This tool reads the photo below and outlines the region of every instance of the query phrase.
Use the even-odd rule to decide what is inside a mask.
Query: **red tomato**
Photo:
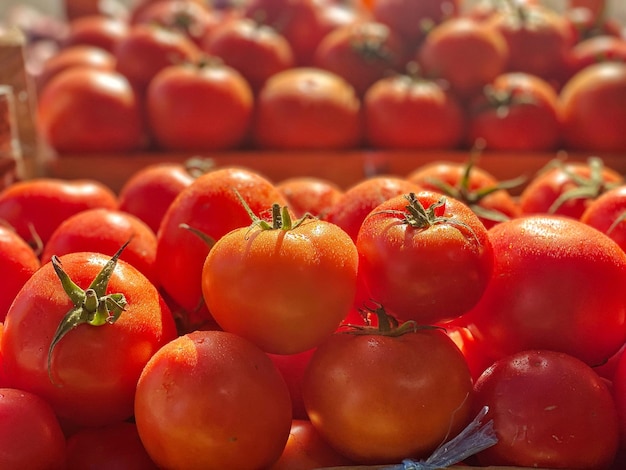
[[[568,58],[570,70],[570,75],[573,75],[586,67],[599,62],[610,61],[626,62],[626,38],[623,38],[604,34],[585,39],[576,44],[570,49]]]
[[[483,92],[470,103],[467,141],[471,145],[479,140],[483,141],[486,150],[501,151],[552,151],[557,149],[561,139],[561,111],[559,98],[554,88],[546,81],[535,75],[519,72],[501,74],[483,88]]]
[[[495,358],[534,348],[561,351],[576,357],[593,366],[602,364],[619,349],[626,340],[626,301],[622,293],[626,277],[626,255],[615,242],[599,231],[574,219],[547,215],[533,215],[502,222],[490,229],[489,235],[493,248],[495,262],[492,276],[477,306],[459,320],[470,327],[476,337],[483,340],[494,352]]]
[[[613,395],[616,407],[620,433],[620,448],[622,451],[626,450],[626,355],[622,354],[619,358],[612,380],[613,388]]]
[[[196,65],[190,64],[171,65],[157,73],[148,86],[146,97],[146,106],[151,130],[158,146],[168,150],[193,150],[200,151],[232,149],[242,145],[250,128],[254,104],[253,94],[249,85],[242,75],[234,69],[217,63]]]
[[[283,377],[289,389],[292,406],[292,418],[302,420],[308,419],[304,405],[302,395],[302,379],[306,368],[314,352],[314,348],[302,352],[293,354],[268,354],[268,355]]]
[[[491,356],[488,348],[484,345],[482,341],[474,336],[469,328],[464,326],[459,326],[449,323],[444,323],[440,325],[444,330],[447,336],[452,340],[462,353],[467,363],[473,380],[477,380],[486,369],[493,364],[494,360]]]
[[[0,192],[0,218],[13,227],[18,234],[32,246],[37,246],[37,238],[40,243],[45,245],[53,232],[64,220],[81,211],[94,208],[116,209],[118,205],[117,198],[114,192],[102,183],[91,179],[66,180],[54,178],[35,178],[14,183]]]
[[[222,168],[200,176],[193,183],[183,190],[170,206],[165,214],[157,238],[157,266],[162,287],[181,307],[190,312],[199,309],[203,304],[201,282],[203,264],[209,251],[207,243],[190,231],[180,227],[185,224],[217,240],[233,229],[250,226],[250,217],[232,189],[237,190],[255,214],[259,215],[274,203],[286,205],[285,199],[272,183],[253,171],[235,168]]]
[[[0,349],[0,387],[4,387],[6,384],[6,380],[4,374],[3,360],[3,356],[1,348]],[[3,332],[4,330],[4,324],[0,322],[0,344],[1,344]]]
[[[53,149],[60,153],[119,152],[136,150],[144,144],[144,132],[140,101],[127,79],[122,75],[114,71],[100,70],[89,67],[74,67],[60,73],[49,81],[39,97],[37,111],[37,124],[43,138]]]
[[[40,262],[38,257],[34,250],[26,243],[26,241],[10,228],[0,225],[0,283],[3,287],[0,291],[0,323],[4,321],[6,315],[13,300],[19,291],[26,282],[40,266]]]
[[[277,149],[288,150],[321,149],[327,150],[353,148],[360,142],[362,132],[361,119],[361,103],[353,87],[342,78],[335,74],[321,69],[300,67],[286,70],[273,75],[259,92],[256,103],[256,114],[252,130],[255,144],[262,149]]]
[[[307,218],[288,222],[283,214],[280,223],[276,217],[265,227],[258,223],[236,229],[220,238],[211,249],[204,264],[202,275],[202,291],[209,313],[224,330],[246,338],[267,352],[277,354],[294,354],[313,348],[336,330],[351,308],[356,291],[358,253],[353,240],[337,225],[314,218]]]
[[[363,99],[365,139],[373,147],[387,149],[453,149],[462,143],[467,123],[464,111],[457,98],[440,82],[404,74],[397,74],[379,80],[369,87]]]
[[[93,14],[74,19],[68,24],[68,31],[64,43],[65,46],[79,45],[89,45],[94,47],[98,47],[110,53],[113,53],[118,42],[126,36],[128,32],[128,24],[123,20],[100,14]]]
[[[81,252],[62,256],[56,266],[51,263],[44,265],[29,279],[15,299],[6,317],[1,346],[6,377],[10,386],[37,394],[50,404],[63,423],[69,426],[96,426],[122,421],[132,416],[135,390],[139,376],[148,360],[162,345],[176,337],[175,325],[171,314],[154,286],[136,269],[123,261],[96,253]],[[63,286],[56,271],[60,267],[75,284],[73,288],[65,282]],[[74,312],[74,316],[67,316],[70,311]],[[118,306],[124,306],[122,314]]]
[[[484,372],[475,385],[475,402],[478,409],[488,405],[489,411],[484,419],[492,419],[498,443],[478,454],[478,460],[483,465],[506,465],[524,467],[541,467],[579,469],[606,469],[616,455],[618,444],[618,429],[615,405],[606,383],[585,363],[566,354],[550,351],[530,350],[502,358]]]
[[[586,67],[576,74],[566,82],[561,91],[561,99],[563,111],[563,137],[566,147],[571,150],[619,152],[626,150],[626,133],[622,132],[626,124],[626,63],[612,62],[603,62]]]
[[[67,438],[67,470],[82,470],[86,469],[111,470],[157,470],[157,466],[148,455],[141,441],[135,424],[130,422],[118,422],[106,426],[91,428],[93,427],[82,428]]]
[[[374,329],[370,331],[336,333],[317,348],[306,369],[303,381],[303,398],[310,419],[322,438],[343,455],[361,464],[397,463],[406,458],[425,458],[438,446],[455,435],[471,420],[472,380],[465,360],[456,345],[439,329],[408,329],[404,334],[385,334]]]
[[[291,424],[291,407],[288,390],[278,370],[263,352],[241,337],[229,333],[216,331],[198,331],[178,338],[161,348],[147,364],[139,380],[135,404],[135,418],[140,437],[149,455],[160,468],[245,469],[267,468],[279,458],[288,438]]]
[[[480,299],[487,286],[493,265],[493,254],[486,228],[468,206],[457,200],[429,191],[422,191],[415,194],[397,196],[379,205],[365,219],[357,236],[356,245],[359,252],[359,273],[373,298],[400,320],[413,320],[421,324],[427,324],[454,319],[471,309]]]
[[[277,189],[281,192],[287,201],[289,207],[298,218],[307,214],[323,218],[341,198],[343,194],[343,190],[336,184],[332,181],[321,178],[313,177],[292,177],[279,182],[276,185]]]
[[[193,182],[194,177],[182,163],[153,163],[138,170],[123,183],[118,195],[119,209],[129,213],[139,218],[151,228],[156,235],[162,219],[168,207],[182,190]]]
[[[589,203],[585,210],[580,217],[581,222],[585,223],[599,230],[604,233],[616,242],[622,249],[626,251],[626,222],[624,219],[626,212],[626,185],[620,185],[605,192]]]
[[[7,388],[0,388],[0,415],[2,422],[0,429],[0,467],[8,469],[51,470],[62,470],[66,468],[66,459],[65,438],[58,420],[49,404],[37,395],[19,389]]]

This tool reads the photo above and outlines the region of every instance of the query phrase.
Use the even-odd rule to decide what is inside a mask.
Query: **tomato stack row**
[[[555,150],[625,152],[626,94],[626,45],[623,32],[614,20],[593,9],[576,8],[573,1],[562,15],[533,0],[478,3],[469,8],[459,0],[398,1],[260,0],[208,3],[194,0],[159,1],[145,0],[134,3],[124,16],[91,15],[71,20],[59,51],[42,64],[37,79],[40,89],[38,120],[42,136],[58,154],[144,150],[181,151],[348,149],[465,149],[478,145],[495,151],[551,151]]]
[[[626,282],[626,181],[598,158],[583,162],[555,161],[531,179],[517,199],[508,193],[512,181],[499,181],[474,162],[424,164],[405,176],[376,176],[342,189],[331,182],[304,176],[275,183],[249,169],[227,166],[192,171],[180,163],[152,165],[130,176],[118,194],[94,180],[33,179],[14,183],[0,193],[0,274],[3,287],[0,293],[0,467],[5,468],[93,468],[312,469],[339,465],[400,464],[443,453],[438,462],[554,468],[623,469],[626,440],[626,304],[622,289]]]

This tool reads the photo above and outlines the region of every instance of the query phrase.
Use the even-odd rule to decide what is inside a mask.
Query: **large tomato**
[[[622,294],[626,279],[626,255],[614,241],[599,231],[577,220],[568,217],[544,215],[530,215],[503,222],[491,228],[489,234],[494,254],[494,269],[482,298],[471,311],[459,319],[494,352],[496,358],[533,348],[561,351],[576,357],[593,366],[602,364],[618,351],[626,339],[626,300]]]
[[[96,14],[84,16],[71,20],[68,25],[68,30],[64,40],[64,46],[81,45],[88,45],[100,48],[112,54],[118,42],[128,34],[128,24],[124,20],[101,14]]]
[[[605,192],[589,203],[580,218],[580,221],[593,227],[608,235],[612,239],[626,252],[626,185],[619,185]]]
[[[603,34],[582,40],[571,48],[568,55],[568,62],[570,70],[570,74],[572,75],[580,71],[586,67],[599,62],[610,61],[626,62],[626,38]]]
[[[211,469],[256,469],[267,468],[279,458],[287,441],[291,424],[291,407],[288,389],[279,372],[268,357],[251,343],[234,334],[218,331],[198,331],[175,339],[161,348],[149,361],[139,379],[135,404],[135,418],[140,437],[148,453],[160,468]]]

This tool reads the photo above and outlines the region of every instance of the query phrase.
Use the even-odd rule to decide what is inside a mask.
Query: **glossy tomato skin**
[[[76,45],[87,45],[100,48],[112,54],[118,42],[128,34],[128,23],[122,19],[100,14],[84,16],[71,20],[68,26],[68,31],[63,44],[65,48]]]
[[[135,405],[135,418],[140,436],[150,456],[160,468],[219,469],[229,468],[246,469],[267,468],[279,458],[288,438],[291,424],[291,406],[287,386],[272,362],[261,350],[242,338],[229,333],[217,331],[198,331],[180,337],[161,348],[148,363],[139,380]]]
[[[626,225],[621,218],[626,210],[626,186],[621,185],[607,191],[590,203],[580,217],[580,221],[589,225],[599,230],[607,235],[617,243],[622,249],[626,251]]]
[[[613,395],[617,411],[617,415],[619,424],[620,446],[622,453],[626,450],[626,356],[622,353],[617,362],[615,370],[612,378],[613,390]]]
[[[219,64],[209,64],[197,66],[192,64],[178,64],[169,66],[156,73],[148,86],[146,94],[146,107],[151,130],[157,145],[161,148],[169,150],[194,150],[199,151],[232,149],[241,146],[247,136],[251,123],[253,108],[253,94],[249,84],[239,72],[232,68]]]
[[[333,181],[322,178],[304,176],[288,178],[277,183],[277,187],[287,200],[290,208],[298,218],[307,214],[323,218],[334,205],[343,196],[343,190]]]
[[[302,352],[294,354],[268,354],[268,355],[283,377],[288,387],[290,394],[292,406],[292,416],[294,420],[308,420],[302,397],[302,379],[307,366],[316,348],[313,348]]]
[[[481,297],[487,285],[493,267],[493,253],[486,229],[469,207],[459,201],[449,198],[437,210],[439,216],[458,223],[441,222],[421,228],[413,227],[405,222],[407,198],[401,194],[375,207],[364,221],[358,234],[356,243],[359,254],[359,273],[374,300],[380,303],[392,314],[402,320],[414,320],[421,324],[429,324],[458,317],[473,307]],[[441,194],[427,191],[415,193],[416,198],[426,209],[441,200]]]
[[[175,324],[169,310],[153,285],[136,269],[120,259],[108,284],[108,293],[123,293],[127,301],[125,311],[115,323],[96,327],[84,324],[67,333],[56,346],[51,357],[50,376],[47,369],[48,352],[52,338],[63,317],[72,307],[72,303],[63,289],[51,263],[42,266],[27,282],[16,298],[7,315],[1,342],[6,379],[10,385],[39,395],[48,402],[66,426],[97,426],[124,420],[132,416],[135,388],[142,369],[157,349],[176,336]],[[84,290],[111,257],[96,253],[80,252],[60,257],[62,267],[72,280]]]
[[[66,468],[66,460],[65,437],[58,420],[49,404],[36,394],[13,388],[0,388],[0,416],[2,423],[0,430],[0,466],[7,469],[14,468],[25,468],[35,470],[61,470]]]
[[[470,420],[472,401],[472,381],[466,362],[459,350],[443,331],[434,329],[419,330],[395,337],[373,334],[336,333],[317,348],[305,373],[303,384],[303,398],[310,419],[321,436],[343,455],[361,464],[396,463],[405,458],[425,458],[440,444],[460,431]]]
[[[526,467],[539,467],[581,469],[607,469],[616,455],[618,444],[618,429],[615,405],[608,386],[588,365],[573,357],[563,353],[541,350],[530,350],[502,358],[485,371],[475,384],[475,402],[477,407],[488,406],[490,410],[484,419],[493,419],[494,429],[499,442],[477,455],[481,465],[508,465]]]
[[[530,215],[503,222],[490,229],[489,235],[494,251],[494,269],[484,294],[476,307],[460,318],[493,352],[495,358],[533,348],[555,350],[567,353],[593,366],[601,364],[618,351],[626,339],[626,306],[621,292],[626,278],[626,255],[616,243],[597,230],[571,218],[545,215]]]
[[[626,38],[618,37],[607,34],[595,36],[582,40],[572,47],[568,56],[568,63],[571,76],[589,66],[599,62],[608,61],[617,61],[626,62]]]

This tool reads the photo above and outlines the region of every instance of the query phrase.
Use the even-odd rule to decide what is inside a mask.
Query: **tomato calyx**
[[[511,108],[518,106],[539,106],[539,101],[529,93],[512,89],[496,89],[492,84],[486,84],[483,89],[483,94],[486,100],[483,106],[478,106],[474,112],[479,113],[490,109],[494,109],[497,117],[501,119],[506,118],[510,112]]]
[[[271,208],[271,221],[264,220],[256,215],[251,209],[239,192],[235,190],[235,194],[248,214],[252,222],[250,229],[257,227],[263,230],[280,230],[287,231],[295,229],[302,224],[305,220],[316,218],[308,213],[305,214],[300,218],[294,221],[291,216],[288,206],[281,206],[277,203],[274,203]]]
[[[408,333],[413,333],[419,330],[436,329],[443,329],[442,327],[433,325],[421,325],[413,320],[409,320],[401,323],[392,315],[388,313],[382,304],[374,302],[375,307],[365,306],[359,310],[367,325],[355,325],[351,324],[343,325],[346,329],[341,332],[358,335],[364,335],[373,334],[392,337],[398,337]],[[377,319],[377,326],[371,326],[370,316],[373,313]]]
[[[130,241],[129,239],[104,266],[85,291],[74,283],[63,269],[60,260],[56,255],[52,257],[51,262],[64,290],[74,305],[64,316],[53,337],[48,351],[47,364],[48,375],[52,383],[56,383],[53,377],[51,368],[53,351],[66,334],[79,325],[86,324],[93,326],[101,326],[115,323],[125,310],[127,303],[125,296],[121,293],[106,294],[107,286],[117,264],[119,258]]]

